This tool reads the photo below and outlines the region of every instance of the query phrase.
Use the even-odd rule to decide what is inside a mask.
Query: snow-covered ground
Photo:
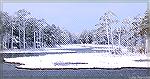
[[[61,52],[70,52],[68,53],[72,52],[76,52],[77,51],[66,50],[62,50],[52,49],[46,48],[48,49],[40,50],[21,50],[23,51],[17,50],[15,50],[11,51],[13,50],[7,51],[9,50],[6,51],[1,52],[3,53],[51,53],[56,52],[54,53]]]
[[[150,58],[149,58],[145,55],[131,55],[133,56],[125,55],[115,55],[104,53],[71,53],[73,54],[68,53],[66,54],[51,54],[43,56],[24,57],[12,58],[5,58],[4,60],[7,62],[15,62],[24,64],[26,65],[20,65],[16,67],[21,68],[47,68],[45,69],[52,68],[113,68],[130,67],[150,67]]]
[[[67,45],[59,45],[62,47],[56,46],[60,49],[82,49],[91,48],[89,47],[93,44],[69,44]]]
[[[150,68],[150,57],[146,56],[148,55],[142,54],[132,53],[126,52],[122,54],[117,54],[117,55],[109,53],[110,52],[106,53],[99,52],[97,53],[93,53],[93,51],[88,53],[69,53],[70,52],[76,52],[71,50],[71,49],[80,49],[93,48],[106,47],[104,46],[88,44],[75,44],[73,45],[61,45],[61,47],[51,48],[45,48],[37,50],[33,50],[32,52],[40,53],[47,52],[68,52],[68,53],[50,54],[43,56],[36,56],[26,57],[8,58],[4,58],[5,61],[8,62],[20,63],[23,64],[16,67],[21,68],[47,68],[45,69],[52,68],[113,68],[130,67],[146,67]],[[19,51],[22,52],[30,52],[30,50],[28,51]],[[13,53],[15,51],[9,51]],[[112,47],[110,46],[105,46],[108,47]],[[69,48],[70,50],[68,50]]]

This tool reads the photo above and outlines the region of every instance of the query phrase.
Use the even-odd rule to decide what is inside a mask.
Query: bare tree
[[[18,20],[19,20],[20,28],[23,33],[23,47],[25,50],[25,30],[27,26],[26,27],[27,18],[26,17],[31,14],[31,13],[27,11],[24,9],[20,10],[19,9],[16,13]]]
[[[115,23],[118,23],[118,19],[115,18],[117,18],[116,14],[112,13],[114,12],[108,11],[105,13],[104,14],[104,15],[100,17],[99,22],[99,23],[94,26],[98,26],[97,32],[95,33],[96,35],[95,36],[104,36],[102,37],[98,37],[99,38],[104,38],[106,34],[107,38],[107,43],[109,46],[110,42],[110,36],[112,41],[113,42],[111,34],[112,31],[110,30],[112,30],[110,26]],[[94,37],[96,38],[98,38],[96,37]],[[104,40],[106,40],[105,38]],[[101,40],[102,40],[103,39],[101,39]],[[97,39],[97,41],[98,41],[98,40]]]
[[[145,36],[146,38],[145,43],[146,41],[146,46],[145,44],[146,48],[145,46],[146,50],[145,52],[150,53],[150,47],[149,49],[150,41],[150,10],[148,8],[147,11],[146,10],[145,15],[143,19],[142,20],[141,26],[139,27],[141,28],[139,33],[138,34],[142,35],[140,36]]]

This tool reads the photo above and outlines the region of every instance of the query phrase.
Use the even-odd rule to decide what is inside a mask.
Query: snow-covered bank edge
[[[92,69],[97,70],[98,69],[111,70],[115,70],[128,69],[150,69],[150,67],[119,67],[113,68],[109,68],[105,67],[107,68],[93,67],[83,67],[79,68],[81,67],[77,68],[73,67],[75,68],[66,68],[68,67],[64,68],[66,67],[60,68],[32,68],[24,67],[20,67],[20,65],[25,65],[25,64],[17,62],[5,62],[4,60],[4,63],[12,64],[16,65],[15,68],[19,69],[23,70],[21,69],[26,70],[82,70],[87,69],[85,70]]]
[[[2,53],[50,53],[57,52],[55,53],[60,52],[71,52],[69,53],[73,52],[77,52],[76,51],[66,50],[62,50],[54,49],[50,49],[40,50],[36,49],[38,50],[16,50],[10,51],[12,50],[8,51],[2,51]]]
[[[26,65],[24,63],[16,62],[8,62],[4,60],[2,61],[5,63],[6,63],[18,65]],[[17,66],[16,65],[16,67],[17,67]]]
[[[85,70],[90,69],[96,69],[94,70],[99,69],[111,70],[115,70],[128,69],[150,69],[150,67],[128,67],[114,68],[100,68],[96,67],[90,68],[24,68],[16,66],[15,68],[19,69],[32,70],[80,70],[87,69]]]
[[[31,57],[27,57],[9,58],[4,58],[5,62],[10,63],[18,64],[19,63],[23,65],[17,65],[16,68],[21,69],[38,70],[52,70],[69,69],[116,69],[133,68],[146,69],[150,69],[150,58],[149,58],[145,55],[126,56],[113,55],[109,54],[95,53],[75,53],[69,54],[70,53],[66,54],[58,54],[42,56]],[[55,63],[57,63],[60,65],[55,65]],[[79,64],[81,63],[86,63],[88,64]],[[70,62],[70,64],[67,63]],[[78,63],[79,61],[80,63]]]

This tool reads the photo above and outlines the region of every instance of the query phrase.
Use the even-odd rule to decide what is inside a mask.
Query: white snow
[[[51,54],[43,56],[24,57],[12,58],[5,58],[4,60],[7,62],[16,62],[26,64],[24,65],[20,65],[16,67],[23,68],[95,68],[93,67],[100,68],[113,68],[130,67],[150,67],[150,61],[138,62],[133,60],[135,60],[150,59],[145,55],[130,55],[132,56],[126,55],[113,55],[105,53],[70,53],[72,54],[68,53],[70,54]],[[73,63],[78,63],[76,62],[85,63],[89,63],[87,64],[75,64],[59,65],[55,65],[55,63],[61,63],[59,62],[64,63],[70,62]]]
[[[48,52],[46,53],[59,52],[75,52],[77,51],[65,50],[60,50],[60,47],[59,49],[57,48],[42,48],[44,49],[40,49],[28,50],[12,50],[2,51],[2,53],[41,53]]]
[[[7,62],[13,62],[25,64],[26,65],[20,65],[16,67],[23,68],[95,68],[113,68],[130,67],[150,67],[150,57],[144,54],[141,54],[126,52],[121,55],[113,55],[109,53],[94,53],[91,52],[87,53],[74,53],[54,54],[50,54],[43,56],[37,56],[25,57],[9,58],[5,58],[3,59]],[[65,50],[68,49],[83,49],[93,47],[93,49],[97,47],[97,48],[102,47],[111,47],[109,46],[104,46],[88,44],[74,44],[72,45],[61,45],[61,47],[51,48],[44,48],[40,50],[36,50],[32,51],[33,52],[39,53],[46,52],[74,52],[76,51]],[[26,51],[18,51],[18,53],[29,52],[31,52],[30,50]],[[147,61],[136,61],[134,60],[149,60]],[[9,51],[13,53],[15,51]],[[86,64],[80,64],[82,63],[88,63]],[[124,51],[127,51],[125,48]],[[70,64],[67,63],[69,62]],[[58,65],[55,64],[57,63]],[[77,63],[79,64],[76,64]]]
[[[59,45],[62,46],[58,48],[60,49],[81,49],[90,48],[89,45],[91,44],[69,44],[67,45]]]

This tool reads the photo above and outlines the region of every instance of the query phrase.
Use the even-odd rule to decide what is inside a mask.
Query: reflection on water
[[[36,56],[40,56],[50,54],[61,54],[66,52],[56,52],[47,53],[47,52],[42,53],[38,53],[34,52],[36,53],[5,53],[1,54],[4,55],[1,57],[6,58],[10,58],[23,57]],[[87,48],[85,49],[68,49],[66,50],[76,51],[76,53],[89,53],[94,51],[90,50],[93,48]],[[73,52],[67,52],[68,53],[75,53]]]
[[[3,78],[1,79],[71,79],[69,78],[74,79],[150,79],[150,70],[146,69],[129,69],[113,70],[97,69],[91,69],[75,70],[29,70],[15,69],[15,66],[11,64],[3,64]]]

